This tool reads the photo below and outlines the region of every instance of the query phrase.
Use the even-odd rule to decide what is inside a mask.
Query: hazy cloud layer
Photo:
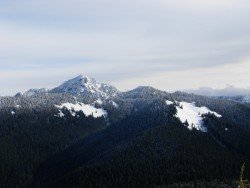
[[[219,89],[215,89],[208,87],[200,87],[199,89],[195,90],[187,90],[184,92],[191,93],[200,95],[211,96],[241,96],[250,95],[250,88],[237,88],[232,86],[228,86],[225,88]]]
[[[203,0],[174,0],[94,0],[90,1],[82,0],[74,0],[70,1],[62,0],[12,0],[8,1],[0,1],[0,86],[1,90],[0,95],[13,94],[19,91],[23,91],[32,87],[52,87],[71,77],[83,74],[96,78],[101,81],[112,83],[122,90],[130,89],[138,85],[151,85],[164,90],[180,90],[205,86],[217,88],[224,87],[228,84],[240,87],[249,87],[250,75],[249,76],[250,66],[249,56],[250,48],[250,3],[245,0]]]

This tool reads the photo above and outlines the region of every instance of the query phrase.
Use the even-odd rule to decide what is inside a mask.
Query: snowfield
[[[203,132],[207,132],[207,128],[204,126],[203,125],[203,119],[202,115],[209,114],[214,114],[216,117],[221,118],[222,116],[216,112],[210,110],[206,107],[198,107],[194,104],[196,103],[181,102],[175,101],[175,103],[170,101],[166,101],[167,106],[168,105],[175,104],[177,112],[174,116],[178,118],[179,118],[182,123],[186,123],[187,121],[188,125],[187,128],[191,130],[193,129],[193,128]]]
[[[59,114],[56,116],[63,117],[64,115],[61,110],[61,109],[65,108],[69,110],[71,112],[72,116],[73,116],[77,115],[74,113],[77,112],[82,111],[87,117],[90,116],[95,117],[93,118],[103,117],[107,117],[107,113],[104,109],[100,108],[100,109],[94,107],[94,106],[82,103],[77,102],[76,104],[70,103],[64,103],[60,105],[55,105],[59,110]]]
[[[167,100],[166,99],[166,104],[169,105],[175,104],[174,103],[174,102]]]

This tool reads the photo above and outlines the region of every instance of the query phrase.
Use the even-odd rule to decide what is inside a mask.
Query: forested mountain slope
[[[32,90],[28,93],[20,93],[13,97],[0,97],[0,187],[7,187],[145,187],[168,185],[178,182],[191,182],[195,181],[210,182],[217,180],[221,182],[225,180],[233,181],[239,174],[240,165],[244,162],[249,166],[250,158],[250,106],[236,102],[222,99],[200,96],[180,92],[169,93],[149,87],[140,87],[127,92],[120,92],[112,86],[101,84],[87,77],[79,76],[53,89]],[[248,170],[246,176],[250,177]]]

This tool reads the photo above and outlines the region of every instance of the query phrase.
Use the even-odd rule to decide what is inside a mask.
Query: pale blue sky
[[[250,2],[246,0],[104,0],[6,0],[0,0],[0,95],[11,95],[19,91],[24,91],[30,88],[53,87],[72,77],[82,74],[95,78],[99,81],[110,83],[122,90],[127,90],[140,85],[149,85],[169,91],[193,88],[204,86],[218,88],[224,87],[229,84],[238,87],[250,87]]]

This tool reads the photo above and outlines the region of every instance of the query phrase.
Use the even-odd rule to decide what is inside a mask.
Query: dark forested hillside
[[[101,157],[98,155],[96,159],[90,161],[56,178],[52,182],[46,180],[46,187],[48,182],[51,187],[102,187],[145,187],[164,186],[172,184],[175,182],[185,182],[201,180],[210,181],[214,180],[223,181],[230,179],[234,179],[239,173],[239,166],[245,161],[249,162],[247,158],[225,148],[219,147],[214,139],[210,137],[206,137],[193,132],[187,132],[183,127],[169,126],[159,126],[145,132],[140,136],[131,140],[128,145],[121,144],[108,153],[102,153]],[[182,133],[182,137],[178,136]],[[61,164],[55,163],[60,166]],[[54,167],[57,168],[56,164]]]
[[[60,88],[60,93],[56,93],[56,90],[39,92],[17,95],[13,97],[0,97],[0,186],[5,188],[20,187],[145,187],[160,186],[164,187],[185,186],[190,187],[194,186],[201,187],[218,186],[224,183],[233,184],[238,177],[241,164],[245,161],[247,170],[244,176],[249,177],[250,153],[250,109],[248,105],[226,100],[194,95],[178,92],[172,94],[157,90],[151,87],[140,87],[128,92],[119,92],[113,87],[103,85],[103,91],[98,90],[96,82],[93,87],[99,92],[96,96],[87,91],[83,94],[71,95]],[[198,118],[197,122],[206,129],[198,129],[196,125],[187,123],[189,113],[185,114],[186,107],[180,104],[186,104],[192,111],[191,120]],[[80,89],[72,82],[66,88],[71,91],[71,84],[77,93]],[[188,116],[185,123],[179,118]],[[88,81],[80,78],[84,83]],[[108,96],[109,92],[113,96]]]
[[[25,187],[29,186],[36,168],[39,164],[50,156],[61,151],[63,151],[78,140],[84,137],[90,133],[99,130],[104,129],[106,125],[105,119],[101,118],[93,119],[95,118],[87,117],[81,112],[77,113],[78,118],[73,118],[67,109],[62,112],[66,115],[62,118],[54,116],[59,112],[52,104],[56,104],[61,101],[73,101],[72,97],[52,96],[40,96],[36,98],[10,98],[2,99],[1,103],[4,107],[1,108],[0,117],[0,150],[1,154],[0,159],[0,187]]]
[[[240,142],[246,142],[241,151],[237,151],[234,143],[228,143],[222,142],[225,136],[228,141],[236,135],[217,135],[213,133],[209,134],[203,133],[195,130],[190,131],[172,117],[172,113],[171,109],[164,110],[163,106],[156,102],[137,113],[122,121],[118,127],[113,126],[101,132],[88,137],[59,155],[56,155],[41,166],[38,172],[36,182],[43,186],[78,187],[147,187],[167,185],[177,182],[184,182],[200,180],[210,181],[215,180],[223,181],[228,179],[231,180],[238,176],[240,165],[244,162],[249,163],[249,153],[243,153],[250,149],[244,148],[249,142],[249,138],[239,138]],[[207,117],[208,125],[212,127],[213,117]]]

